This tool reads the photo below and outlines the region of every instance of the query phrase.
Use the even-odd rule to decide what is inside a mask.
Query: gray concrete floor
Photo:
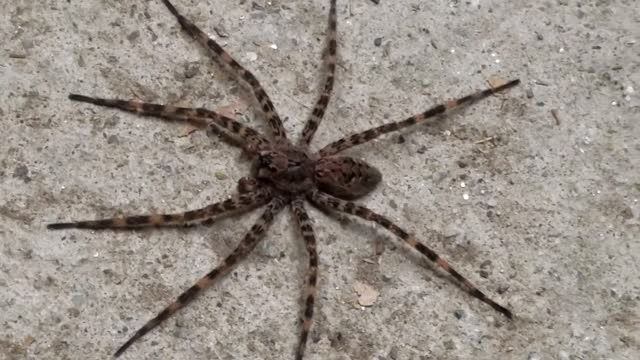
[[[521,78],[523,85],[451,116],[437,126],[420,126],[349,151],[380,168],[385,177],[380,187],[361,202],[387,215],[433,247],[486,292],[511,308],[517,316],[512,323],[460,290],[450,280],[377,227],[344,217],[330,218],[313,209],[321,260],[320,297],[306,359],[640,359],[640,244],[640,124],[640,12],[633,0],[483,1],[393,1],[339,0],[339,63],[335,96],[314,144],[315,148],[348,133],[408,116],[444,99],[464,95],[496,79]],[[236,118],[266,132],[250,96],[183,33],[160,1],[3,1],[0,16],[0,124],[0,359],[106,359],[134,331],[228,253],[256,217],[256,213],[198,228],[130,232],[46,231],[46,222],[196,208],[228,196],[249,168],[246,157],[214,135],[172,124],[66,100],[69,92],[212,108],[235,113]],[[289,213],[282,213],[257,251],[227,278],[125,352],[125,359],[292,359],[306,255]],[[318,92],[320,55],[325,32],[328,1],[175,0],[176,6],[212,35],[261,79],[293,134],[299,133]],[[355,283],[369,284],[380,294],[371,308],[358,306]]]

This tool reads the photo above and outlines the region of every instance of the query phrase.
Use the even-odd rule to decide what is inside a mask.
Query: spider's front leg
[[[256,77],[249,71],[242,66],[214,40],[192,22],[178,12],[174,5],[169,0],[162,0],[166,7],[176,18],[184,30],[204,47],[210,49],[214,59],[225,65],[237,76],[248,84],[266,117],[268,123],[276,138],[282,139],[286,139],[286,133],[284,127],[272,101]]]
[[[300,145],[304,146],[308,146],[323,118],[329,102],[334,85],[334,81],[337,58],[337,21],[336,0],[331,0],[326,41],[326,47],[323,54],[323,59],[326,69],[325,79],[321,94],[314,107],[311,115],[304,127],[300,140]]]
[[[217,126],[232,136],[238,138],[242,147],[252,152],[269,144],[269,141],[257,131],[230,118],[213,111],[202,108],[187,108],[128,100],[100,98],[91,97],[77,94],[70,94],[69,99],[76,101],[89,103],[100,106],[114,108],[144,116],[156,117],[171,120],[176,120],[188,122],[198,127],[211,126]]]
[[[212,204],[200,209],[188,211],[182,213],[142,215],[94,220],[90,220],[60,223],[54,223],[46,225],[48,229],[65,229],[69,228],[90,229],[129,229],[134,228],[188,225],[193,223],[206,221],[214,217],[242,210],[247,210],[265,204],[271,199],[272,195],[270,190],[266,188],[261,188],[254,191],[235,195],[228,199],[217,203]]]

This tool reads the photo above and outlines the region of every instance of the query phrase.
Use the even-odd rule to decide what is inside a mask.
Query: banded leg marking
[[[513,319],[511,311],[497,303],[482,292],[474,285],[451,266],[441,257],[434,251],[417,240],[416,238],[405,231],[385,217],[376,213],[369,209],[351,202],[345,201],[334,197],[328,194],[314,191],[309,197],[312,202],[322,207],[333,210],[357,216],[363,219],[377,223],[391,232],[400,238],[409,246],[413,248],[443,269],[456,279],[466,290],[470,295],[484,302],[508,318]]]
[[[150,320],[132,336],[114,353],[114,357],[118,357],[125,351],[135,342],[172,315],[190,302],[203,290],[211,286],[218,277],[230,271],[234,265],[247,256],[256,246],[273,220],[275,216],[282,208],[284,204],[282,200],[278,198],[274,198],[269,204],[264,212],[257,222],[253,226],[233,252],[228,256],[216,267],[199,280],[192,286],[184,292],[172,303]]]
[[[414,125],[422,123],[435,116],[443,114],[462,105],[469,104],[478,101],[498,92],[502,91],[515,86],[521,81],[517,79],[495,88],[489,88],[463,97],[456,100],[451,100],[433,107],[425,111],[398,122],[392,122],[376,127],[345,137],[327,145],[319,151],[320,156],[326,156],[333,155],[357,145],[363,144],[385,134],[392,132]]]

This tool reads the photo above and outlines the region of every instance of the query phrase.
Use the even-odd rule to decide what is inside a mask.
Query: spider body
[[[172,214],[138,215],[97,220],[88,220],[48,224],[48,229],[131,229],[135,228],[186,225],[208,222],[222,215],[247,211],[263,206],[265,210],[232,252],[217,265],[139,329],[113,354],[117,357],[121,355],[135,342],[194,299],[199,294],[228,272],[254,249],[276,216],[285,206],[289,206],[305,243],[308,257],[308,269],[304,286],[301,328],[294,359],[303,359],[312,323],[317,286],[319,259],[316,247],[316,239],[311,220],[304,206],[305,201],[325,210],[344,213],[375,223],[388,230],[407,246],[415,250],[446,272],[471,296],[485,303],[508,318],[512,318],[512,312],[488,297],[432,249],[387,218],[363,206],[350,201],[372,192],[383,176],[377,169],[363,161],[339,154],[344,150],[365,143],[382,135],[422,123],[434,117],[517,85],[520,80],[512,80],[494,88],[487,89],[439,104],[401,121],[392,122],[347,136],[325,146],[315,153],[309,150],[309,145],[324,115],[333,89],[337,55],[337,21],[336,0],[330,0],[327,42],[324,57],[326,71],[321,93],[296,145],[290,141],[272,102],[255,76],[236,61],[213,40],[186,18],[167,0],[162,0],[167,9],[173,14],[183,29],[203,46],[211,51],[212,56],[240,79],[246,82],[258,102],[274,137],[268,138],[255,130],[216,112],[200,108],[195,109],[125,100],[98,98],[75,94],[68,96],[72,100],[113,108],[141,115],[204,124],[236,139],[237,144],[253,157],[252,175],[238,180],[237,192],[227,199],[198,209]]]
[[[291,196],[302,194],[315,185],[313,176],[315,163],[314,156],[302,147],[288,144],[283,144],[270,149],[260,151],[254,164],[255,172],[257,178],[267,183],[284,195]]]
[[[314,175],[318,188],[322,191],[342,199],[352,200],[363,196],[374,190],[382,179],[382,175],[379,170],[364,161],[344,156],[330,156],[321,158],[316,162]]]

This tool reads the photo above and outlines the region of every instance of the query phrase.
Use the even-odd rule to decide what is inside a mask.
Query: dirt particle
[[[353,285],[353,289],[354,289],[358,295],[358,303],[362,306],[368,307],[373,305],[376,301],[379,294],[373,287],[367,284],[361,282],[357,282]]]
[[[127,39],[132,43],[135,43],[140,36],[140,31],[136,30],[127,35]]]
[[[26,183],[28,183],[32,180],[29,176],[29,170],[27,166],[23,164],[18,166],[17,166],[14,171],[13,176],[14,178],[18,178],[22,180]]]
[[[464,319],[465,314],[464,310],[459,309],[454,311],[454,317],[455,315],[456,319],[461,320],[463,317]]]

